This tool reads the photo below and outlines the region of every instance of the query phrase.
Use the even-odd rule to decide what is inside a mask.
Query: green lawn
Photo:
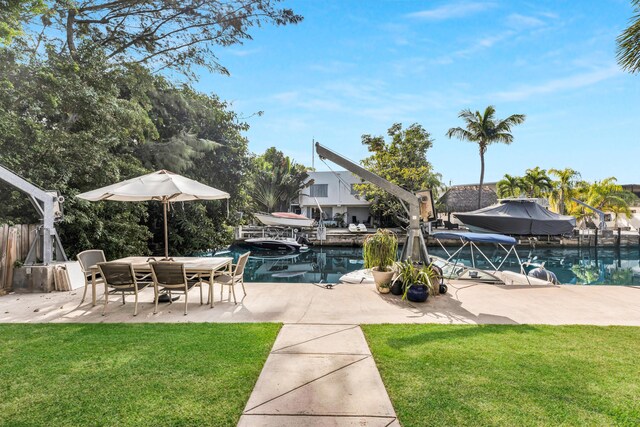
[[[236,424],[280,328],[278,324],[192,324],[142,324],[0,325],[0,426],[231,426]]]
[[[476,326],[426,325],[367,325],[363,329],[402,426],[542,426],[551,425],[602,426],[615,425],[640,426],[640,328],[624,327],[494,325]]]

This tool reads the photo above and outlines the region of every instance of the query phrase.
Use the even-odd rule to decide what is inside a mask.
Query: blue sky
[[[464,108],[478,110],[495,104],[499,119],[518,112],[527,115],[527,121],[514,129],[515,142],[510,146],[492,145],[487,152],[485,181],[497,181],[506,173],[520,175],[529,167],[558,168],[573,167],[588,181],[616,175],[620,183],[639,183],[640,139],[637,128],[640,121],[640,76],[622,72],[615,62],[615,37],[627,26],[632,14],[630,0],[560,0],[418,1],[294,0],[283,3],[306,18],[297,26],[253,28],[253,41],[219,50],[219,59],[231,71],[231,77],[204,73],[196,88],[217,94],[243,117],[263,110],[265,115],[248,117],[250,149],[256,153],[274,145],[299,162],[311,166],[312,138],[358,162],[368,154],[361,142],[361,134],[381,135],[394,122],[422,124],[436,141],[427,156],[447,184],[475,183],[479,177],[479,158],[476,145],[445,137],[446,129],[463,124],[456,115]],[[316,157],[317,170],[328,170]]]

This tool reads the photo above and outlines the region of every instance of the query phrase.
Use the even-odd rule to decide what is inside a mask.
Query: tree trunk
[[[77,51],[74,40],[74,26],[76,14],[76,8],[70,8],[67,10],[66,33],[66,38],[67,46],[70,55],[72,59],[76,62],[78,61]]]
[[[483,147],[480,147],[481,170],[478,196],[478,208],[479,210],[482,206],[481,207],[482,201],[482,190],[484,178],[485,163],[484,158],[484,151]]]

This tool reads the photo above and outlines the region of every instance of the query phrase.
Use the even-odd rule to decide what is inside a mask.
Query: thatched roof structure
[[[446,193],[438,200],[438,204],[445,213],[468,212],[473,211],[478,209],[478,185],[466,185],[464,186],[454,186],[448,189]],[[497,203],[498,199],[496,192],[488,186],[483,186],[482,195],[482,203],[481,207],[485,207]]]

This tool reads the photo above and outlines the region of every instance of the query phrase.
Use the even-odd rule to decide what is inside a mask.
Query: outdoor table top
[[[230,265],[233,261],[233,257],[174,257],[169,260],[176,262],[183,263],[187,272],[207,272],[219,270]],[[113,262],[131,263],[135,270],[142,271],[146,270],[150,271],[150,262],[157,261],[161,261],[162,257],[133,256],[114,260]],[[97,270],[97,266],[91,268]]]

